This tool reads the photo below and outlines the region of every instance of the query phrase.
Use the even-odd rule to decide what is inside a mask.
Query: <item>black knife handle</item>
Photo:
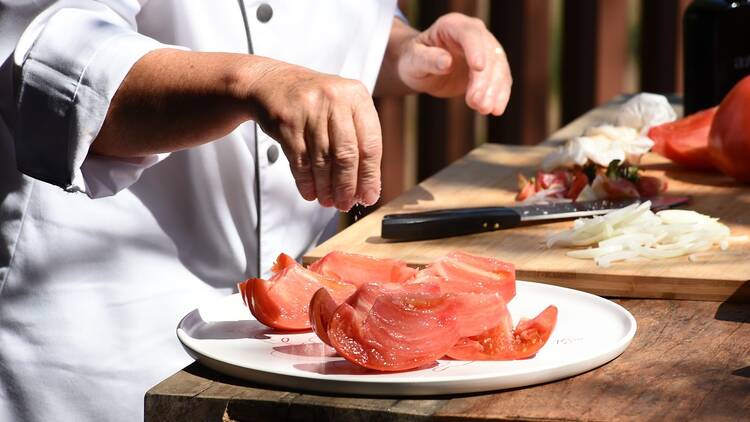
[[[510,228],[518,226],[521,221],[521,217],[514,209],[501,207],[487,207],[485,208],[474,208],[452,209],[413,213],[403,214],[390,214],[383,217],[381,229],[381,238],[404,241],[433,239],[491,231]]]

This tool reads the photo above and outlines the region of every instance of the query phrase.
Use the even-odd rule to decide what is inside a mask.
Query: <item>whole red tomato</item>
[[[709,137],[709,151],[713,164],[725,174],[745,183],[750,183],[750,75],[739,81],[724,98],[719,106],[713,121]]]

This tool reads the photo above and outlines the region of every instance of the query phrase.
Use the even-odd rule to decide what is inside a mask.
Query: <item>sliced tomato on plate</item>
[[[361,286],[344,301],[355,309],[357,313],[365,314],[369,312],[377,298],[385,294],[404,293],[411,293],[440,294],[440,287],[435,283],[415,283],[409,284],[387,283],[366,283]],[[324,343],[332,346],[327,332],[330,321],[336,309],[342,303],[336,301],[325,288],[321,288],[313,295],[309,307],[309,315],[311,328]]]
[[[503,322],[495,327],[477,336],[462,338],[446,355],[457,360],[512,360],[529,358],[536,354],[548,340],[557,322],[557,309],[554,305],[550,305],[532,320],[524,319],[513,330],[511,316],[506,310],[503,316]]]
[[[478,335],[502,323],[504,314],[507,313],[505,302],[499,294],[473,293],[451,293],[450,296],[456,305],[456,316],[458,333],[460,337],[468,337]]]
[[[328,336],[328,327],[338,305],[328,291],[324,288],[320,288],[313,296],[309,305],[309,313],[310,325],[314,333],[327,345],[333,346]]]
[[[401,283],[410,278],[418,271],[414,268],[408,267],[404,261],[392,259],[383,259],[362,255],[333,251],[307,267],[311,270],[328,277],[359,286],[365,283],[373,282],[384,283]]]
[[[693,114],[678,120],[653,127],[649,130],[648,135],[655,143],[653,151],[683,166],[695,169],[713,169],[708,149],[709,135],[712,123],[718,107],[714,107]]]
[[[367,368],[382,371],[401,371],[416,368],[433,362],[444,355],[456,342],[459,338],[457,327],[455,304],[448,294],[418,293],[402,291],[395,293],[380,294],[366,313],[363,307],[344,302],[336,310],[330,321],[327,332],[330,342],[340,355],[351,362]]]
[[[438,283],[442,292],[447,293],[498,293],[507,304],[516,294],[515,269],[513,265],[494,258],[473,255],[459,251],[455,251],[437,259],[427,267],[419,271],[412,281],[423,282],[430,281]]]
[[[310,328],[309,309],[310,300],[321,287],[328,290],[336,302],[343,302],[356,290],[356,286],[326,277],[306,269],[287,255],[281,254],[273,267],[277,272],[268,280],[253,278],[238,284],[238,288],[245,303],[258,321],[270,327],[283,330],[301,330]]]

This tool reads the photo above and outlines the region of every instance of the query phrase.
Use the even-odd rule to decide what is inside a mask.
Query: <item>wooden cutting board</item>
[[[732,245],[728,251],[721,251],[717,248],[698,262],[690,262],[687,257],[650,261],[614,263],[610,268],[599,268],[593,261],[568,258],[565,248],[548,249],[544,244],[545,238],[551,233],[570,227],[571,221],[523,227],[473,235],[417,242],[387,242],[379,236],[382,216],[388,213],[419,211],[458,207],[512,205],[517,189],[516,174],[533,175],[542,159],[553,147],[548,146],[520,147],[484,144],[461,159],[380,209],[357,222],[309,253],[305,258],[307,264],[334,250],[401,259],[415,266],[421,266],[450,251],[458,249],[477,254],[493,256],[515,264],[518,279],[556,284],[606,296],[714,300],[749,300],[750,293],[750,242]],[[741,186],[721,174],[699,173],[682,170],[660,157],[650,154],[644,158],[643,167],[648,175],[663,176],[668,180],[670,194],[691,196],[692,202],[686,207],[719,218],[731,228],[733,235],[750,235],[750,186]]]

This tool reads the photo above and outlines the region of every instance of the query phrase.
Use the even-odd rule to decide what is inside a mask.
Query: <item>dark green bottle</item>
[[[694,0],[686,10],[683,19],[684,53],[684,95],[685,115],[717,105],[731,88],[743,77],[750,74],[750,0]]]

